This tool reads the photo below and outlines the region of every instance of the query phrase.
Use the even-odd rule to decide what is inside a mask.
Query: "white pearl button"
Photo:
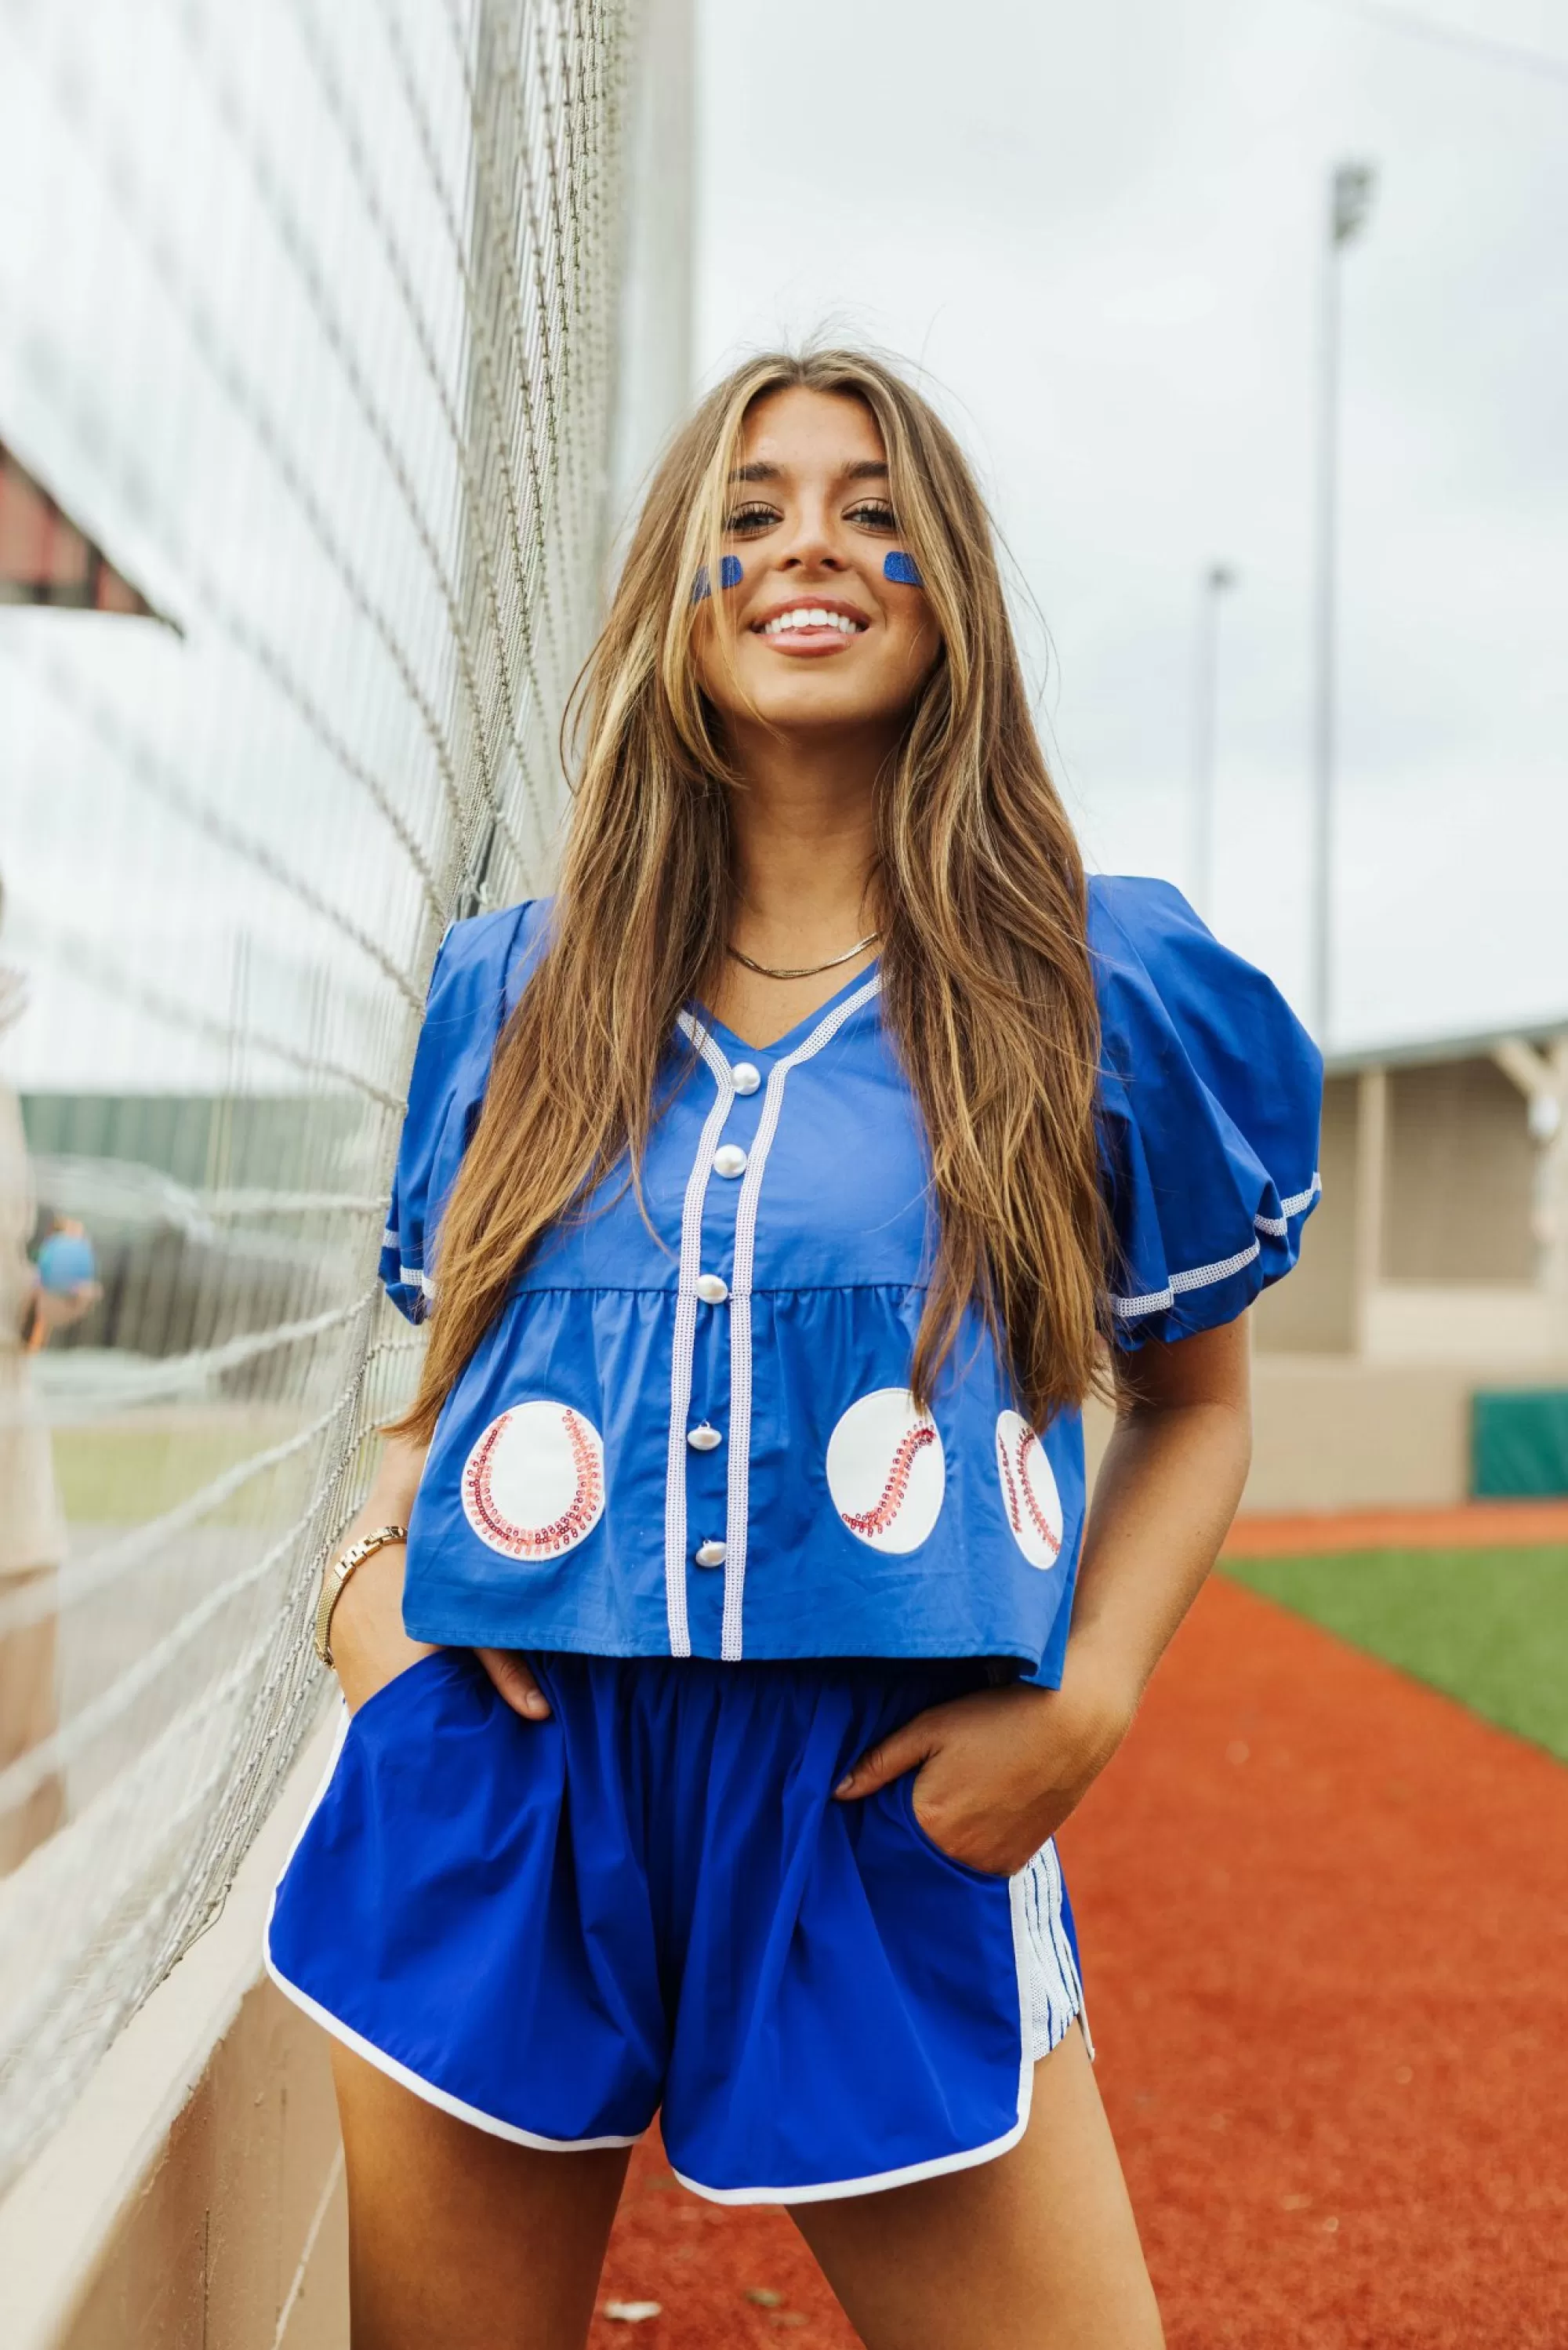
[[[736,1092],[743,1096],[748,1096],[757,1091],[762,1083],[761,1074],[756,1066],[742,1060],[733,1066],[731,1072],[732,1084]]]
[[[689,1431],[687,1440],[691,1448],[701,1452],[706,1452],[717,1448],[722,1440],[720,1432],[705,1422]]]
[[[729,1295],[728,1285],[722,1277],[714,1274],[708,1273],[698,1275],[695,1284],[696,1294],[702,1302],[713,1305],[723,1303]]]
[[[747,1152],[738,1145],[725,1143],[715,1151],[712,1164],[715,1171],[722,1177],[735,1178],[742,1174],[747,1165]]]
[[[694,1555],[696,1565],[704,1567],[714,1567],[723,1565],[726,1555],[726,1544],[721,1541],[710,1540],[704,1542],[697,1547]]]

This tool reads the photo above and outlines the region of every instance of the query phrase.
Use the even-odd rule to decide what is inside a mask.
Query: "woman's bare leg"
[[[1125,2184],[1081,2035],[1075,2031],[1036,2068],[1030,2122],[1022,2142],[1005,2156],[969,2170],[864,2197],[793,2207],[792,2215],[868,2350],[1160,2350],[1164,2338]]]
[[[579,2350],[586,2340],[603,2260],[628,2160],[627,2150],[555,2153],[523,2147],[484,2133],[429,2104],[335,2042],[333,2065],[347,2159],[352,2350]]]

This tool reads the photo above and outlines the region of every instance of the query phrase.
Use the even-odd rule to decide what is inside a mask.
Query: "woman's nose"
[[[831,524],[825,515],[802,515],[786,546],[781,551],[781,567],[836,570],[845,567],[846,558]]]

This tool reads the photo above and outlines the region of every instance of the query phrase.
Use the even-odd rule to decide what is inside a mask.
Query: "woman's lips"
[[[808,629],[796,628],[785,632],[770,636],[759,635],[758,640],[769,649],[793,657],[814,658],[841,652],[857,642],[860,632],[847,635],[832,627]]]
[[[868,629],[870,620],[863,612],[841,599],[825,597],[820,599],[803,598],[778,607],[752,624],[751,632],[778,650],[814,658],[841,650]]]

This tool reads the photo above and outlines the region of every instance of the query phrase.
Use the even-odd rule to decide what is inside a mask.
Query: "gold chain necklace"
[[[839,955],[817,965],[803,967],[770,967],[757,962],[732,944],[725,951],[732,958],[757,974],[777,980],[794,980],[819,974],[846,963],[880,939],[880,931],[874,931]]]

